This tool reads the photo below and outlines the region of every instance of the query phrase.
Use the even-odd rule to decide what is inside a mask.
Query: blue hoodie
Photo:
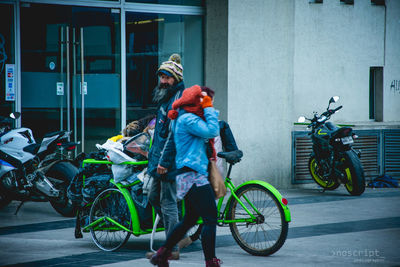
[[[176,149],[176,166],[178,170],[184,167],[188,167],[201,174],[208,176],[208,165],[209,161],[207,156],[206,145],[207,140],[218,136],[219,132],[219,127],[218,118],[219,112],[212,107],[204,108],[204,113],[205,121],[195,114],[186,112],[182,109],[180,109],[178,117],[173,128],[174,138]]]

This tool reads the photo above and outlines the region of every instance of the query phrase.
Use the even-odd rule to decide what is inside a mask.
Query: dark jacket
[[[184,89],[184,83],[180,81],[176,86],[177,93],[167,101],[159,104],[157,111],[155,130],[151,150],[150,148],[149,157],[148,170],[150,175],[156,179],[162,179],[162,180],[174,182],[177,173],[176,170],[175,158],[176,154],[175,145],[171,128],[171,121],[168,117],[168,111],[172,109],[172,104],[176,99],[180,98]],[[157,166],[160,165],[168,169],[168,172],[164,175],[160,176],[157,172]]]

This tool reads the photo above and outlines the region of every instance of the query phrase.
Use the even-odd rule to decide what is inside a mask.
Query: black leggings
[[[216,230],[217,216],[217,209],[215,201],[215,196],[211,186],[209,184],[199,187],[193,185],[185,197],[185,215],[182,221],[178,223],[172,232],[167,238],[165,245],[166,248],[171,250],[185,235],[188,230],[196,224],[197,220],[201,217],[203,221],[203,225],[201,233],[201,239],[205,260],[210,260],[216,257],[215,254]]]

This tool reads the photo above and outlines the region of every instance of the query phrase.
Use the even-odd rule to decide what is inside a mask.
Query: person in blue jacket
[[[172,108],[168,115],[174,121],[172,127],[176,149],[176,156],[175,160],[178,173],[176,177],[177,191],[177,198],[185,200],[185,216],[172,231],[163,245],[150,260],[153,265],[162,266],[169,266],[168,259],[170,258],[172,249],[185,235],[189,229],[195,225],[200,216],[203,220],[204,224],[201,234],[201,239],[203,251],[207,267],[220,266],[221,261],[216,257],[215,252],[216,227],[217,219],[217,210],[214,192],[208,180],[208,171],[209,159],[207,155],[207,146],[211,143],[207,141],[219,135],[218,112],[213,107],[211,98],[206,93],[202,91],[200,86],[196,85],[184,90],[182,97],[173,103]]]

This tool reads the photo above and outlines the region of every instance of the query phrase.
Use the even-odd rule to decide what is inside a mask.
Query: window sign
[[[55,68],[55,64],[53,61],[49,63],[49,68],[50,70],[54,70]]]
[[[62,82],[57,82],[56,86],[57,90],[57,95],[61,95],[60,96],[64,95],[64,83]]]
[[[83,91],[84,95],[87,95],[87,82],[83,82]],[[80,81],[80,94],[82,94],[82,84]]]
[[[5,79],[6,95],[6,101],[15,101],[15,65],[13,64],[6,64],[6,70],[5,75],[6,75]]]

